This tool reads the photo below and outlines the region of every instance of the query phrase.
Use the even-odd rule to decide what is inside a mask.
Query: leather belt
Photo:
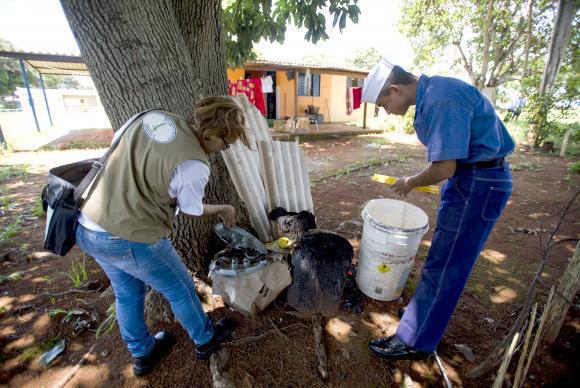
[[[505,160],[504,156],[500,158],[498,158],[487,161],[481,161],[470,163],[457,163],[457,164],[456,168],[461,169],[474,169],[472,168],[481,169],[503,167]]]

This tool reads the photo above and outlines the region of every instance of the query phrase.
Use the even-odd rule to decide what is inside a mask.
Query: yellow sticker
[[[389,266],[385,264],[381,264],[377,266],[378,271],[382,273],[387,273],[391,270]]]

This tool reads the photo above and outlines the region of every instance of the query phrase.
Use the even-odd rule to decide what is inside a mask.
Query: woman
[[[82,250],[95,258],[110,279],[116,298],[117,319],[122,337],[133,357],[133,370],[135,375],[140,376],[150,372],[164,355],[169,352],[175,340],[165,331],[151,336],[144,320],[144,303],[147,285],[160,292],[170,303],[175,316],[196,344],[196,356],[201,359],[206,359],[217,350],[218,345],[232,335],[225,320],[215,323],[203,312],[192,278],[169,239],[175,215],[178,211],[191,217],[219,215],[227,226],[235,225],[235,210],[231,205],[203,205],[204,189],[209,179],[210,167],[207,155],[226,149],[239,138],[248,147],[243,112],[233,98],[227,96],[205,97],[197,105],[190,120],[168,112],[156,110],[144,114],[128,127],[106,165],[100,178],[90,196],[83,204],[76,240]]]

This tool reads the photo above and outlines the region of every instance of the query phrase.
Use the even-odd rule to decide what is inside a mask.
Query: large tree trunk
[[[119,0],[115,1],[95,0],[85,1],[61,0],[63,8],[80,49],[82,56],[90,71],[107,114],[114,128],[119,128],[133,113],[150,108],[160,108],[187,117],[193,112],[195,102],[205,95],[226,93],[226,68],[225,49],[221,27],[220,0],[183,2],[176,0]],[[212,230],[216,218],[207,220],[178,217],[172,239],[188,267],[193,271],[203,274],[207,273],[212,248],[216,245]],[[239,222],[244,226],[249,224],[247,212],[234,188],[221,155],[215,155],[210,159],[212,163],[212,175],[206,190],[205,203],[229,203],[236,208]]]
[[[172,0],[177,21],[189,53],[193,65],[192,69],[196,79],[203,80],[198,87],[202,95],[227,95],[227,83],[225,46],[221,18],[221,0]]]
[[[495,108],[495,106],[497,98],[497,86],[485,86],[482,91],[482,93],[491,103]]]

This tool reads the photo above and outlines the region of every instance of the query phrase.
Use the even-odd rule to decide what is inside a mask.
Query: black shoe
[[[148,355],[141,357],[133,358],[133,371],[135,376],[142,376],[147,374],[152,371],[162,358],[169,354],[175,343],[175,339],[168,333],[163,330],[155,335],[155,344],[153,349]]]
[[[221,343],[230,339],[232,334],[232,325],[230,321],[224,318],[219,321],[213,325],[214,335],[208,343],[201,345],[196,346],[196,355],[198,359],[204,360],[208,359],[211,355],[217,351],[219,346]]]
[[[375,356],[390,360],[419,360],[426,359],[434,353],[422,351],[413,347],[406,345],[395,336],[393,336],[370,341],[368,346]]]
[[[397,312],[399,319],[402,319],[403,316],[407,308],[408,307],[402,307],[398,309]]]

